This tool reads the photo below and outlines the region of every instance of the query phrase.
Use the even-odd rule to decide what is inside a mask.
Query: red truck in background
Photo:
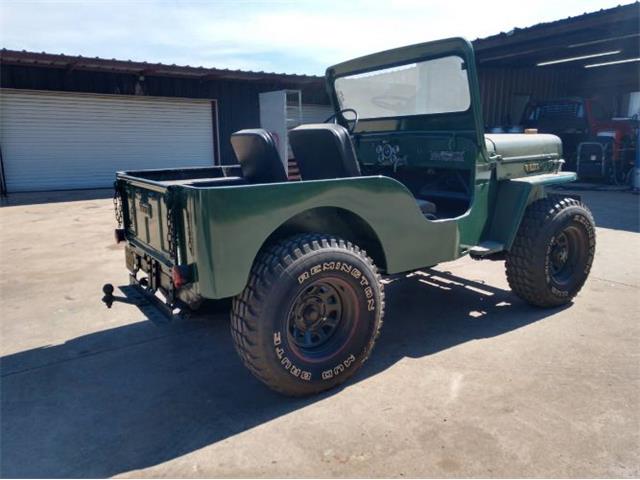
[[[623,183],[627,181],[634,162],[635,139],[634,128],[635,123],[633,119],[614,119],[598,100],[578,97],[572,97],[550,100],[530,101],[524,111],[522,124],[525,129],[535,128],[541,133],[553,133],[563,140],[564,156],[567,162],[566,169],[577,171],[579,177],[612,181],[614,183]]]

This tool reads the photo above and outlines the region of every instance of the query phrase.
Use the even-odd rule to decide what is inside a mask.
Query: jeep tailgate
[[[121,197],[123,216],[123,226],[126,238],[132,245],[141,249],[156,259],[168,266],[173,266],[175,257],[175,230],[174,225],[175,211],[171,203],[172,193],[169,186],[159,185],[155,182],[129,178],[123,175],[118,177],[116,188]]]

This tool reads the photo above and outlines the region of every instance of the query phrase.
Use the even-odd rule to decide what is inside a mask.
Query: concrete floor
[[[508,291],[502,262],[476,262],[465,259],[388,282],[388,315],[379,343],[365,368],[342,389],[309,399],[291,400],[270,392],[243,368],[232,347],[227,318],[221,314],[205,314],[188,321],[161,325],[148,320],[135,306],[119,303],[108,311],[100,302],[102,283],[126,284],[122,249],[112,242],[113,214],[107,191],[82,193],[14,196],[0,211],[1,414],[0,473],[3,477],[101,477],[110,476],[179,477],[235,476],[394,477],[636,477],[640,475],[640,246],[638,197],[629,193],[583,192],[599,223],[596,261],[590,279],[573,305],[563,309],[539,310],[524,304]]]

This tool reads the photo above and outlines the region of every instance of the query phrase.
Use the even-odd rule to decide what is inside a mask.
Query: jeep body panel
[[[183,263],[193,268],[192,292],[205,298],[216,299],[236,295],[244,288],[255,257],[271,236],[287,223],[306,215],[310,216],[304,228],[310,231],[331,231],[332,225],[313,213],[324,208],[333,218],[337,210],[343,212],[349,220],[359,219],[362,223],[344,234],[353,242],[363,235],[370,235],[369,242],[380,248],[382,257],[377,260],[382,270],[390,274],[417,269],[456,259],[472,247],[488,239],[510,245],[515,234],[524,208],[542,194],[541,186],[573,181],[576,175],[571,172],[535,176],[499,182],[490,223],[486,221],[490,214],[489,170],[480,176],[487,177],[476,186],[476,200],[469,212],[460,218],[431,221],[424,218],[411,194],[403,184],[391,178],[382,176],[254,185],[211,187],[181,186],[173,191],[172,207],[179,208],[177,230]],[[134,247],[150,254],[168,268],[174,265],[167,247],[155,248],[153,242],[149,243],[146,236],[139,237],[134,229],[128,228],[127,239]],[[166,231],[166,221],[162,221],[162,209],[158,206],[156,225],[159,231],[153,238],[165,245],[162,233]],[[157,205],[164,205],[166,197],[152,195]],[[127,224],[131,226],[131,218],[127,213]]]
[[[544,197],[545,193],[544,187],[562,184],[575,181],[577,177],[575,172],[558,172],[530,176],[501,181],[497,183],[496,197],[493,204],[493,210],[488,229],[487,238],[502,245],[504,249],[508,251],[512,245],[526,207],[534,201]]]
[[[213,189],[184,188],[184,192],[187,209],[193,211],[193,261],[197,267],[198,293],[207,298],[221,298],[238,294],[244,287],[256,256],[267,240],[280,228],[297,218],[307,215],[311,218],[305,224],[305,230],[333,233],[338,229],[312,213],[319,209],[332,210],[332,217],[339,211],[355,223],[359,218],[369,230],[354,228],[353,235],[357,238],[349,238],[348,232],[340,232],[355,243],[366,231],[375,238],[371,239],[379,245],[383,258],[379,259],[380,267],[388,273],[397,273],[457,258],[460,254],[460,239],[464,233],[457,222],[432,222],[425,220],[413,197],[402,184],[388,177],[367,177],[257,185],[246,187],[228,187]],[[397,234],[411,231],[410,235]]]

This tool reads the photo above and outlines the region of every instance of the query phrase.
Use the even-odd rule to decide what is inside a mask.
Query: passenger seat
[[[289,140],[300,171],[301,180],[312,180],[354,177],[361,176],[361,172],[352,141],[347,129],[340,125],[334,124],[307,124],[292,129],[289,133]],[[416,202],[424,215],[430,219],[435,219],[436,205],[429,201],[416,198]]]
[[[277,146],[273,137],[267,130],[261,129],[245,129],[231,134],[231,144],[242,170],[243,177],[252,184],[284,182],[288,181],[287,173],[278,151]]]

